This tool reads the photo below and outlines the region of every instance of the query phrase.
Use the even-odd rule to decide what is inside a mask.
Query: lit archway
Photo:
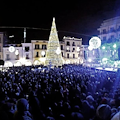
[[[32,65],[31,61],[26,61],[25,64],[25,66],[31,66]]]
[[[5,63],[4,67],[13,67],[13,63],[8,61],[6,62]]]
[[[14,66],[22,66],[21,62],[17,61],[18,62],[14,63]]]
[[[70,64],[70,60],[66,60],[66,64]]]
[[[40,61],[39,60],[35,60],[33,64],[36,65],[40,65]]]

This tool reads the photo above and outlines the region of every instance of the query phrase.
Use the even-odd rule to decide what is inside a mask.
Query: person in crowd
[[[68,64],[64,65],[60,68],[55,67],[50,69],[42,65],[38,66],[30,66],[12,67],[6,70],[0,72],[0,120],[4,119],[8,120],[12,120],[12,118],[15,120],[23,120],[27,119],[32,120],[41,120],[39,119],[46,120],[46,119],[57,120],[63,119],[65,120],[69,119],[74,120],[106,120],[115,119],[115,116],[119,116],[120,104],[120,81],[117,81],[117,84],[115,84],[118,79],[117,72],[110,72],[103,70],[91,69],[90,67],[86,67],[79,65]]]

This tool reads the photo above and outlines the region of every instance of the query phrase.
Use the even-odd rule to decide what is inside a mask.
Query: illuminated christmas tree
[[[63,59],[61,53],[59,41],[57,31],[56,29],[55,18],[53,18],[51,30],[49,38],[49,40],[46,53],[46,58],[45,65],[48,66],[51,64],[53,67],[56,66],[62,66],[63,62]]]

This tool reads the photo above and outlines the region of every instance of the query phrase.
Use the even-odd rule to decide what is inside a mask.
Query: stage
[[[105,70],[106,71],[117,72],[118,69],[116,68],[104,68],[104,69],[101,67],[97,67],[94,69]]]

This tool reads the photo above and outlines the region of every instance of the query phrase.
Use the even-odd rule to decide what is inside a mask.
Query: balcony
[[[77,46],[74,44],[72,44],[72,46]]]
[[[72,50],[72,52],[77,52],[74,50]]]
[[[10,58],[6,58],[6,61],[11,60]]]
[[[66,52],[70,52],[70,50],[66,50]]]
[[[70,44],[66,44],[66,46],[70,46]]]
[[[40,48],[33,48],[36,50],[40,50]]]

